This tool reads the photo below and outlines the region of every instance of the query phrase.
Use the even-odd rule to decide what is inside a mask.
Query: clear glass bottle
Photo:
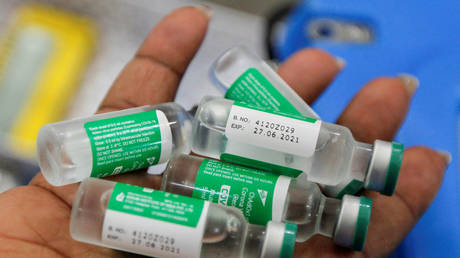
[[[194,197],[237,208],[241,210],[250,223],[264,224],[270,220],[297,224],[298,228],[297,237],[297,242],[304,242],[317,233],[334,239],[334,242],[342,246],[358,250],[363,249],[366,238],[372,204],[371,198],[345,195],[343,200],[325,197],[317,185],[308,181],[304,178],[295,179],[237,165],[209,159],[186,155],[180,155],[171,159],[163,176],[161,190],[186,196]]]
[[[70,223],[70,232],[74,240],[140,254],[158,257],[291,257],[294,249],[296,229],[296,225],[271,222],[266,226],[252,225],[248,224],[239,210],[220,206],[201,200],[134,186],[93,178],[88,178],[81,183],[74,201]],[[182,219],[189,219],[195,216],[197,221],[195,225],[185,224]],[[170,210],[179,207],[187,207],[169,218]],[[167,209],[158,208],[168,205]]]
[[[243,46],[237,46],[226,51],[214,62],[210,72],[212,80],[223,90],[227,99],[245,102],[256,105],[270,107],[274,109],[289,113],[299,114],[316,119],[320,119],[318,115],[294,92],[266,62]],[[328,185],[323,185],[323,192],[328,196],[341,198],[346,194],[354,195],[362,189],[367,170],[363,166],[362,162],[353,162],[351,172],[346,178],[336,185],[332,186]],[[357,143],[356,152],[361,152],[365,157],[369,145],[365,144]],[[293,104],[291,105],[287,104],[286,101]]]
[[[88,177],[102,177],[126,172],[166,162],[173,154],[190,152],[189,140],[191,132],[192,116],[178,104],[172,103],[167,103],[154,106],[144,106],[113,112],[95,115],[88,117],[48,124],[42,127],[38,135],[37,144],[39,162],[43,175],[51,185],[59,186],[78,182]]]
[[[269,107],[282,112],[297,114],[319,119],[319,117],[310,107],[266,62],[243,46],[238,46],[225,51],[213,64],[210,71],[211,78],[215,84],[219,86],[225,94],[225,98],[248,103],[259,106]]]
[[[399,174],[403,151],[401,143],[377,141],[372,145],[355,141],[349,129],[339,125],[328,123],[313,119],[269,110],[222,98],[209,96],[203,98],[197,110],[193,124],[192,141],[192,151],[201,155],[276,172],[291,176],[298,176],[302,172],[308,175],[308,180],[321,184],[333,186],[337,185],[349,176],[356,169],[365,174],[364,187],[373,190],[389,195],[393,194]]]

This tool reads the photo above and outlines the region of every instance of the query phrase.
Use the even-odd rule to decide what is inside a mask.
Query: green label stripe
[[[392,142],[392,152],[389,165],[386,176],[384,186],[384,188],[381,193],[390,196],[394,193],[398,179],[403,157],[404,149],[403,145],[399,143],[395,142]]]
[[[152,110],[134,114],[87,122],[84,127],[89,138],[91,146],[93,163],[92,168],[91,177],[103,177],[147,167],[158,163],[161,153],[161,134],[156,110]]]
[[[363,250],[366,239],[371,213],[372,204],[372,200],[371,199],[367,197],[361,196],[360,199],[360,205],[357,222],[356,223],[356,229],[352,247],[355,250],[359,250],[359,251]]]
[[[288,113],[286,113],[270,109],[271,108],[257,106],[252,104],[245,103],[245,102],[236,101],[232,104],[234,105],[259,111],[272,114],[290,118],[299,120],[311,123],[316,123],[317,119],[306,117],[305,116]]]
[[[335,197],[335,198],[342,199],[344,195],[348,194],[349,195],[354,195],[360,191],[363,187],[363,182],[359,180],[354,179],[346,185]]]
[[[265,162],[239,156],[227,153],[222,153],[220,156],[220,160],[226,161],[247,166],[283,175],[291,177],[295,177],[299,176],[303,171],[296,169],[278,165]]]
[[[272,219],[272,209],[274,189],[279,176],[272,174],[248,168],[209,159],[204,159],[200,167],[196,179],[192,196],[198,198],[206,200],[226,206],[235,207],[241,210],[243,214],[251,224],[267,225],[265,224]]]
[[[269,108],[273,110],[300,115],[302,114],[255,68],[249,68],[235,81],[227,91],[224,98],[249,103],[256,106]]]
[[[172,223],[190,227],[196,227],[201,216],[204,204],[203,200],[196,199],[175,194],[167,193],[146,188],[121,183],[117,183],[114,188],[108,205],[108,209],[129,214],[140,216]]]

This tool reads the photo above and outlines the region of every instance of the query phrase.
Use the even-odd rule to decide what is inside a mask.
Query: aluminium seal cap
[[[266,234],[261,253],[260,257],[269,258],[291,258],[293,254],[296,240],[297,228],[297,224],[287,223],[282,223],[270,221],[267,225]]]
[[[395,142],[389,142],[378,140],[376,140],[374,144],[374,149],[365,180],[364,187],[367,189],[374,190],[389,196],[393,195],[397,182],[402,161],[404,149],[402,144]]]
[[[371,199],[363,196],[359,197],[348,195],[344,195],[339,216],[334,233],[334,242],[338,245],[361,251],[364,247],[370,219],[372,203]]]

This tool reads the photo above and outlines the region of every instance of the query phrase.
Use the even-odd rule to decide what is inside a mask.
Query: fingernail
[[[209,6],[201,4],[198,4],[193,7],[199,10],[205,14],[208,18],[211,18],[213,16],[213,12],[211,8]]]
[[[450,164],[452,160],[452,156],[450,152],[442,150],[438,150],[437,152],[442,156],[443,156],[444,159],[446,163],[446,165],[449,165]]]
[[[335,60],[340,70],[342,70],[346,65],[346,60],[340,57],[335,57]]]
[[[404,85],[406,89],[410,96],[412,96],[415,92],[417,89],[419,85],[419,81],[417,77],[414,76],[409,74],[404,73],[402,74],[397,75],[397,77]]]

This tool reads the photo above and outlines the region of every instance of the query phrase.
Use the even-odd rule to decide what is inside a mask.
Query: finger
[[[99,108],[99,112],[104,112],[157,103],[172,101],[175,95],[180,80],[188,65],[199,48],[206,33],[209,20],[210,11],[203,6],[198,7],[186,7],[175,10],[160,21],[150,33],[145,40],[133,59],[127,65],[120,74],[109,91]]]
[[[335,58],[326,52],[318,49],[309,48],[298,52],[292,56],[279,67],[278,72],[283,79],[309,104],[313,103],[314,101],[329,84],[333,81],[336,76],[345,65],[345,61],[340,58]]]
[[[450,161],[448,157],[428,148],[422,147],[414,147],[406,150],[404,156],[400,175],[395,194],[391,197],[380,195],[374,192],[366,191],[365,194],[373,199],[373,206],[367,241],[365,246],[365,250],[369,255],[373,254],[376,256],[388,256],[399,244],[405,237],[430,205],[440,188],[445,169]]]
[[[418,86],[418,81],[415,77],[408,75],[400,75],[399,77],[393,78],[388,77],[376,79],[372,81],[362,88],[347,107],[338,120],[337,123],[348,127],[352,132],[355,139],[359,141],[372,143],[375,139],[388,140],[392,139],[403,122],[409,107],[411,97]]]

